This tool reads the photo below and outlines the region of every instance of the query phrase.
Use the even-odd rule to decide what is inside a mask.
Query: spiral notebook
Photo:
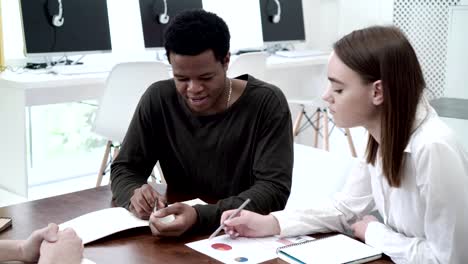
[[[342,234],[340,234],[318,239],[312,240],[281,247],[277,249],[277,253],[278,257],[290,263],[322,263],[331,264],[354,263],[364,263],[381,258],[382,252],[374,248],[359,241]]]

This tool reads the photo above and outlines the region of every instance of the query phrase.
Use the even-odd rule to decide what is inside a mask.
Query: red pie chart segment
[[[232,249],[232,247],[226,244],[220,243],[214,243],[216,244],[212,244],[211,247],[217,250],[224,251],[228,251]]]

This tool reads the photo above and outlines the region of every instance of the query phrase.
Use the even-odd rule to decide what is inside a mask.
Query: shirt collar
[[[417,107],[416,112],[415,120],[414,120],[412,128],[412,133],[411,135],[408,143],[404,150],[404,152],[411,153],[411,142],[415,133],[421,126],[428,117],[434,110],[433,110],[425,96],[423,95],[420,100]]]

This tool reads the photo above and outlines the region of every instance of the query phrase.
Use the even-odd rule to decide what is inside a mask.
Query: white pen
[[[243,204],[232,214],[228,217],[225,221],[232,219],[235,216],[250,202],[250,201],[249,197],[247,200],[245,200]],[[225,226],[223,222],[219,227],[219,228],[215,230],[213,234],[208,238],[209,240],[216,236]]]

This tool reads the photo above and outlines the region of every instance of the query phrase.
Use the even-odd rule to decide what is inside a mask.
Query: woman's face
[[[358,74],[343,63],[339,57],[333,52],[329,59],[328,72],[329,85],[322,98],[329,103],[329,109],[333,116],[335,122],[337,126],[345,128],[360,126],[368,127],[372,123],[379,120],[379,106],[382,102],[381,95],[381,81],[365,84]]]

